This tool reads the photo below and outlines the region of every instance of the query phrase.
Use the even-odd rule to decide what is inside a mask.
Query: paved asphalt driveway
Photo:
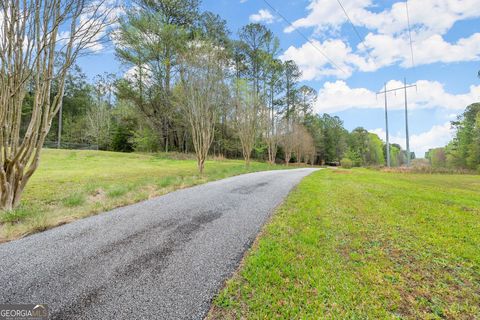
[[[269,215],[299,181],[315,169],[296,169],[255,173],[230,178],[175,192],[153,199],[81,220],[15,241],[0,245],[0,303],[47,303],[53,319],[202,319],[208,311],[213,297],[236,268],[245,251],[251,244]]]

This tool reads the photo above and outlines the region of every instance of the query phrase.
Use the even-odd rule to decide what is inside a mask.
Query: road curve
[[[157,198],[107,212],[21,239],[0,245],[0,303],[48,303],[52,319],[202,319],[208,311],[213,297],[236,268],[246,249],[250,246],[269,215],[299,181],[316,169],[297,169],[254,173],[230,178],[174,192]]]

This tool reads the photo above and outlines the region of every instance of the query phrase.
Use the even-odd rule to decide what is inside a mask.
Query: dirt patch
[[[96,189],[93,194],[88,197],[88,202],[92,203],[101,202],[105,201],[107,197],[106,194],[106,193],[103,189],[99,188],[100,189]]]
[[[350,174],[354,173],[352,171],[344,170],[336,169],[338,170],[333,170],[331,171],[335,174]]]
[[[154,185],[148,185],[143,188],[143,189],[147,194],[148,195],[148,199],[151,199],[156,197],[160,194],[159,193],[157,189]]]
[[[67,224],[74,221],[78,219],[78,218],[70,216],[71,217],[65,217],[59,220],[55,225],[56,226],[60,226],[66,224]]]

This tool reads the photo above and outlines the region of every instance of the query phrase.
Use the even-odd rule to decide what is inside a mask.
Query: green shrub
[[[26,208],[21,206],[11,211],[0,212],[0,222],[3,223],[15,223],[24,220],[28,217],[34,215],[36,211],[31,208]]]
[[[135,151],[140,152],[155,152],[159,151],[160,147],[159,140],[160,140],[158,136],[154,131],[149,128],[144,128],[134,132],[133,141]]]
[[[116,186],[113,188],[107,191],[107,196],[111,198],[115,198],[120,197],[126,194],[129,190],[129,188],[125,186],[121,185],[122,186]]]
[[[85,203],[85,195],[82,193],[75,193],[63,199],[62,201],[65,207],[74,207],[79,206]]]
[[[343,168],[347,168],[348,169],[353,167],[353,161],[351,159],[347,158],[343,158],[341,161],[341,165]]]
[[[173,184],[174,177],[165,177],[158,182],[157,186],[160,188],[165,188]]]

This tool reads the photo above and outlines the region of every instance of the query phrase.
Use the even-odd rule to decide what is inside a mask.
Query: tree
[[[327,114],[323,114],[321,118],[322,124],[323,145],[322,156],[326,162],[338,162],[342,159],[344,155],[347,150],[348,145],[347,144],[348,132],[343,126],[343,121],[337,116],[333,117]]]
[[[401,165],[401,157],[400,159],[401,153],[401,146],[397,144],[391,144],[390,148],[390,152],[391,166],[393,167],[397,167]]]
[[[185,115],[186,119],[190,126],[191,135],[197,159],[197,163],[200,173],[203,173],[205,161],[214,137],[215,126],[217,119],[220,106],[226,103],[227,90],[224,82],[225,78],[225,72],[227,64],[225,55],[221,48],[204,41],[191,42],[191,48],[184,57],[183,67],[184,79],[179,87],[177,91],[178,102]]]
[[[105,102],[100,102],[100,103],[92,105],[89,110],[87,116],[87,134],[91,140],[95,142],[100,150],[107,150],[111,143],[111,114],[110,109]]]
[[[67,0],[36,0],[24,1],[6,0],[0,2],[0,12],[3,18],[0,36],[0,157],[0,209],[11,210],[19,204],[23,190],[39,164],[41,150],[54,118],[62,106],[65,89],[65,81],[69,70],[79,55],[92,46],[98,44],[111,20],[111,10],[107,9],[103,1]],[[28,91],[34,92],[31,107],[31,114],[29,118],[22,117],[22,109]],[[20,130],[24,122],[28,122],[25,133],[21,137]]]
[[[100,150],[108,150],[111,144],[112,119],[112,95],[114,94],[115,82],[115,75],[106,73],[98,75],[94,78],[95,83],[93,86],[93,102],[91,102],[86,114],[86,123],[87,135],[90,141],[95,143]]]
[[[182,76],[183,71],[179,60],[181,56],[187,49],[188,44],[198,29],[197,23],[199,19],[199,0],[137,0],[137,7],[131,7],[125,18],[121,20],[120,25],[116,38],[117,42],[116,51],[117,57],[125,64],[130,67],[130,76],[118,83],[119,97],[132,102],[161,136],[164,148],[168,153],[175,129],[182,127],[182,122],[176,121],[183,117],[174,109],[172,87]]]
[[[367,160],[369,149],[369,138],[370,140],[369,132],[365,129],[360,127],[355,129],[350,133],[348,141],[349,147],[348,154],[348,158],[353,161],[353,166],[362,166],[367,164]]]
[[[283,119],[280,126],[280,130],[281,138],[280,142],[284,152],[285,156],[285,165],[288,166],[289,164],[296,145],[295,134],[293,127],[287,119]]]
[[[434,168],[445,168],[446,166],[447,158],[445,150],[445,148],[437,148],[433,149],[430,149],[427,154],[427,157],[430,161],[431,166]]]
[[[253,87],[243,80],[235,81],[235,91],[234,104],[235,108],[234,119],[234,124],[236,131],[241,143],[242,153],[247,166],[250,164],[251,155],[255,142],[258,126],[259,115],[258,110],[259,110],[258,103],[259,105],[258,97],[255,93]]]
[[[266,45],[274,38],[272,32],[262,25],[257,23],[251,23],[242,28],[239,33],[240,42],[239,47],[240,51],[243,55],[245,67],[245,74],[252,85],[252,90],[255,95],[260,96],[262,87],[261,83],[263,69],[265,65],[265,53]]]
[[[282,104],[277,97],[281,92],[283,88],[282,75],[284,71],[283,68],[283,63],[278,59],[269,59],[266,71],[266,82],[268,87],[267,100],[267,104],[269,108],[269,111],[266,116],[267,118],[267,126],[265,136],[265,141],[267,144],[268,156],[268,160],[271,164],[275,163],[277,152],[278,144],[280,140],[280,136],[278,132],[278,128],[279,124],[278,117],[279,112],[278,107]]]
[[[284,102],[285,108],[285,112],[284,112],[286,119],[290,120],[290,119],[295,117],[297,111],[296,108],[298,100],[298,82],[302,74],[299,68],[294,61],[290,60],[284,62],[284,70],[285,92]]]
[[[480,123],[478,119],[480,112],[480,103],[474,103],[467,107],[464,113],[457,118],[457,120],[452,122],[452,126],[456,131],[453,141],[448,145],[446,149],[449,166],[458,168],[471,169],[475,170],[480,164],[480,153],[478,145],[480,141],[479,132],[480,134]]]
[[[313,108],[317,100],[317,93],[315,89],[306,85],[301,86],[298,91],[299,97],[299,104],[297,112],[298,112],[298,117],[304,121],[304,120],[307,116],[313,112]]]
[[[57,141],[57,147],[61,148],[62,142],[73,143],[86,143],[88,139],[86,129],[86,117],[89,107],[92,103],[92,86],[88,83],[87,78],[79,66],[75,64],[70,68],[65,80],[65,85],[62,106],[59,110],[58,115],[52,122],[51,130],[46,140]],[[53,82],[52,87],[53,93],[58,90],[57,82]],[[57,61],[57,67],[61,67],[61,61]]]
[[[383,143],[381,139],[377,135],[373,133],[369,133],[368,150],[368,152],[366,156],[366,164],[369,165],[384,165],[385,161],[384,155],[383,152]],[[414,159],[414,153],[413,156],[411,159]]]
[[[310,146],[311,138],[310,134],[304,126],[300,124],[295,122],[292,126],[293,130],[293,134],[295,143],[293,148],[296,158],[296,162],[299,163],[306,157],[307,150]]]
[[[272,122],[269,119],[270,112],[269,107],[268,88],[267,79],[270,64],[278,48],[278,40],[273,35],[273,33],[264,26],[260,24],[251,23],[242,28],[239,33],[239,40],[236,44],[234,53],[236,82],[235,87],[236,102],[235,109],[235,123],[242,148],[242,152],[248,164],[250,161],[250,154],[254,146],[257,133],[264,136],[266,140],[270,163],[275,160],[276,149],[274,129],[270,127]]]

